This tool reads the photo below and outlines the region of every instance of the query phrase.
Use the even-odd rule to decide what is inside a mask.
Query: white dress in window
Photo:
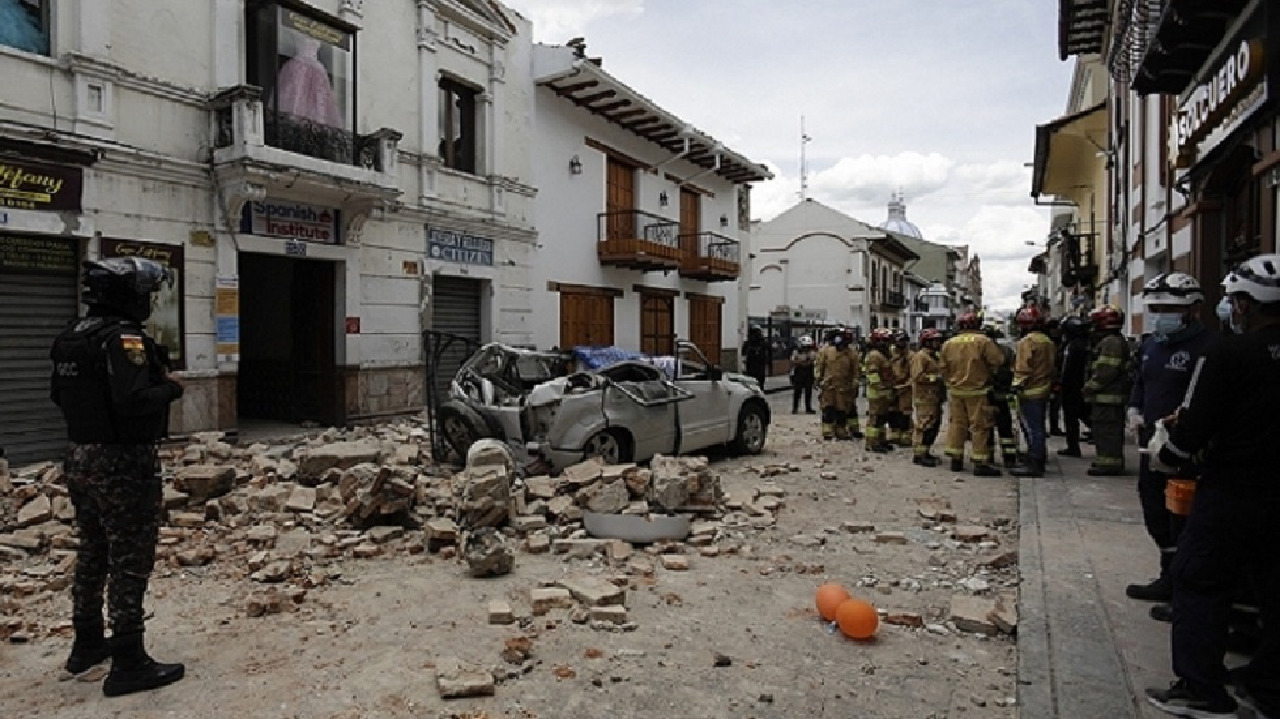
[[[320,42],[308,37],[300,42],[298,54],[287,62],[280,70],[278,81],[278,107],[280,111],[329,126],[340,128],[344,125],[327,71],[317,57]]]

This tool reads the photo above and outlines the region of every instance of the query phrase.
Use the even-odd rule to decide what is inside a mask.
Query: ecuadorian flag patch
[[[145,365],[147,360],[145,345],[143,339],[140,335],[126,334],[122,334],[119,338],[122,347],[129,361],[136,365]]]

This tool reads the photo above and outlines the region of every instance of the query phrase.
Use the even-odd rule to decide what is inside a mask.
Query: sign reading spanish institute
[[[325,244],[339,244],[340,210],[297,202],[273,200],[246,203],[243,211],[241,225],[241,233]]]
[[[79,211],[81,207],[83,172],[82,168],[50,165],[5,159],[0,161],[0,208],[45,211]]]
[[[438,228],[429,228],[428,233],[428,256],[432,259],[464,264],[492,266],[494,241],[490,239]]]

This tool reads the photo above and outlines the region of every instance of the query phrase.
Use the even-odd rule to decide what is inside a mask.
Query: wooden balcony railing
[[[626,210],[599,213],[599,223],[598,256],[602,264],[646,271],[679,269],[681,253],[677,222],[663,217],[639,210]]]
[[[680,244],[683,256],[679,270],[680,276],[711,282],[736,280],[740,274],[740,242],[713,232],[680,234]]]

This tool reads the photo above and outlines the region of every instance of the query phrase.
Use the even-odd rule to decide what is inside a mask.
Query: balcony
[[[599,213],[599,225],[598,256],[601,264],[643,271],[678,270],[681,264],[681,252],[679,240],[679,223],[641,210],[625,210]]]
[[[686,278],[711,282],[736,280],[740,274],[740,242],[713,232],[703,232],[680,235],[680,244],[683,254],[678,273]]]
[[[212,160],[229,217],[239,218],[243,204],[270,196],[342,208],[345,239],[354,240],[372,208],[400,196],[396,159],[401,132],[386,128],[364,135],[265,109],[258,86],[241,85],[221,90],[210,98]]]
[[[904,309],[906,306],[906,301],[903,293],[898,291],[889,291],[884,294],[882,301],[882,306],[887,309]]]

